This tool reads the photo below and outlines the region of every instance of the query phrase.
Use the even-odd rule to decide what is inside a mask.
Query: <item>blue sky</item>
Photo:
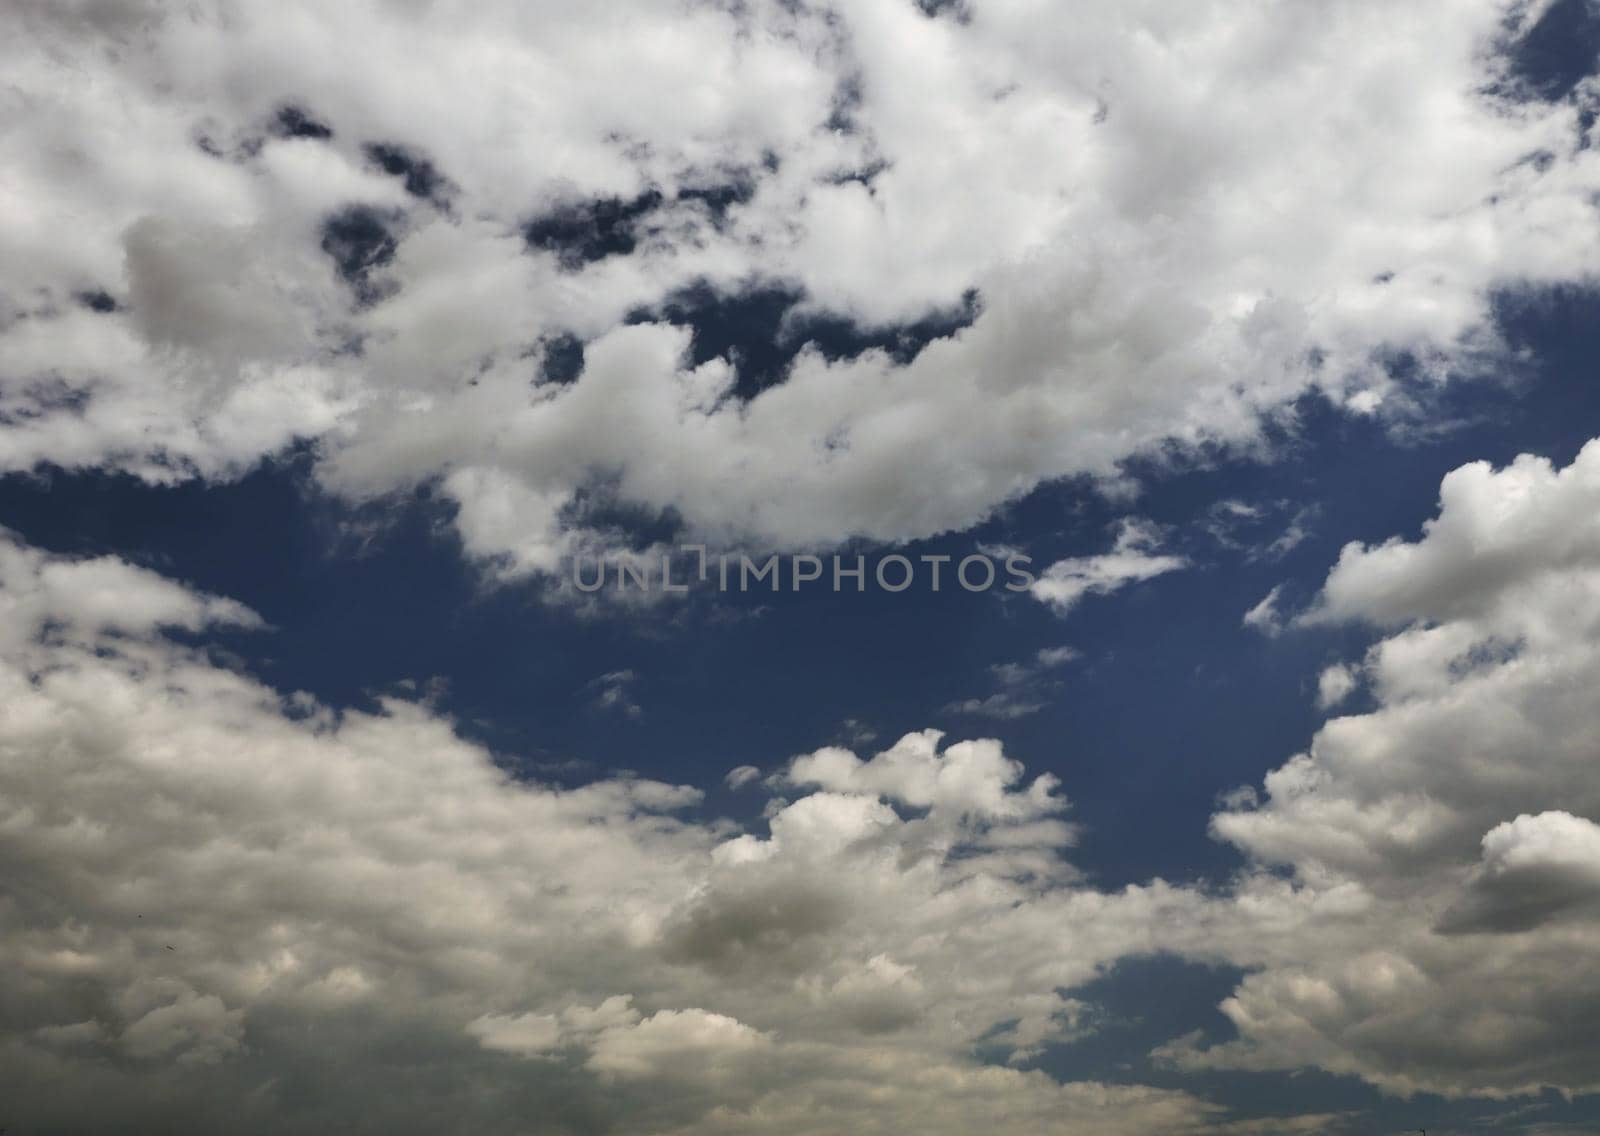
[[[162,5],[23,7],[6,17],[13,208],[0,217],[0,756],[2,1125],[19,1132],[370,1130],[587,1133],[946,1132],[1600,1132],[1592,1010],[1600,1003],[1600,716],[1588,705],[1600,608],[1600,476],[1594,129],[1600,17],[1587,3],[1431,3],[1401,14],[1362,3],[1133,6],[1113,13],[1018,3],[639,4],[627,17],[519,6],[206,4],[188,19]],[[577,595],[573,562],[618,563],[692,544],[756,556],[1026,556],[1070,591],[940,588]]]

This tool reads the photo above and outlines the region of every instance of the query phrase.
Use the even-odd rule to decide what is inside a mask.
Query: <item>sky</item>
[[[1330,1133],[1600,1133],[1600,292],[1600,10],[1588,0],[835,0],[476,0],[18,0],[0,10],[0,1130],[21,1134],[400,1133],[657,1136],[891,1134],[1270,1136]]]

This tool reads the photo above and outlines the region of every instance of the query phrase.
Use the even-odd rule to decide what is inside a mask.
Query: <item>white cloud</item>
[[[1269,636],[1274,636],[1281,632],[1283,625],[1283,616],[1279,609],[1282,587],[1278,585],[1273,587],[1261,600],[1247,611],[1242,618],[1241,625]]]
[[[1514,103],[1485,92],[1505,85],[1503,47],[1536,12],[1498,0],[1425,0],[1402,9],[1355,0],[1298,6],[1182,0],[1111,6],[1057,28],[1027,0],[985,0],[963,20],[928,17],[906,0],[857,0],[825,10],[768,0],[734,6],[633,0],[621,5],[206,2],[181,13],[162,5],[11,4],[0,19],[0,54],[18,127],[0,141],[0,330],[9,363],[0,394],[0,468],[108,466],[152,481],[232,476],[298,437],[319,438],[319,484],[355,500],[438,480],[468,553],[509,574],[545,573],[576,549],[608,540],[581,515],[596,490],[648,511],[674,510],[694,534],[716,541],[798,547],[860,536],[892,541],[966,527],[1046,479],[1083,473],[1115,483],[1128,456],[1199,445],[1254,445],[1259,417],[1315,386],[1359,411],[1406,404],[1374,359],[1407,350],[1433,375],[1480,369],[1497,356],[1485,298],[1494,285],[1586,280],[1599,252],[1592,211],[1600,160],[1582,141],[1579,100]],[[868,329],[908,322],[979,296],[975,322],[904,363],[880,352],[832,362],[805,351],[782,384],[747,402],[727,396],[738,376],[729,362],[686,366],[687,329],[626,320],[699,280],[725,296],[777,283]],[[615,229],[569,216],[570,237],[616,253],[578,266],[525,240],[527,222],[606,198],[621,202]],[[400,145],[447,179],[449,190],[414,195],[364,147]],[[535,382],[554,336],[585,341],[583,374],[571,385]],[[327,138],[287,136],[279,115],[290,104],[331,131]],[[695,192],[732,185],[744,196],[715,211]],[[116,310],[92,312],[74,297],[104,291]],[[654,189],[661,199],[628,215],[625,204]]]
[[[1326,668],[1320,673],[1318,678],[1316,702],[1319,709],[1330,709],[1340,704],[1354,692],[1358,684],[1357,672],[1346,664],[1335,664]]]
[[[1075,648],[1068,646],[1061,646],[1052,648],[1041,648],[1036,655],[1036,660],[1040,666],[1048,668],[1057,667],[1076,660],[1083,654]]]
[[[1061,613],[1067,612],[1086,596],[1110,594],[1130,584],[1150,579],[1187,567],[1189,562],[1183,557],[1159,553],[1161,538],[1159,530],[1148,522],[1126,518],[1121,524],[1112,551],[1102,555],[1057,561],[1042,572],[1028,590],[1033,596]]]
[[[1238,939],[1221,950],[1250,973],[1223,1007],[1240,1037],[1209,1048],[1184,1040],[1164,1052],[1181,1067],[1288,1068],[1308,1066],[1357,1075],[1394,1092],[1521,1094],[1547,1086],[1574,1093],[1596,1091],[1600,1056],[1588,1023],[1600,996],[1600,828],[1600,787],[1592,764],[1600,739],[1600,490],[1600,443],[1590,443],[1565,470],[1526,455],[1498,471],[1480,462],[1445,477],[1438,514],[1419,539],[1345,548],[1306,620],[1362,620],[1386,630],[1360,667],[1376,708],[1327,721],[1304,752],[1266,777],[1264,800],[1237,795],[1212,819],[1215,834],[1241,848],[1255,865],[1227,905],[1239,918]],[[1342,667],[1323,673],[1324,703],[1346,694],[1354,673]]]
[[[1412,543],[1396,537],[1375,548],[1353,543],[1345,547],[1314,608],[1304,618],[1309,622],[1359,619],[1389,627],[1422,620],[1441,623],[1486,617],[1489,604],[1516,608],[1529,593],[1600,559],[1600,530],[1590,521],[1600,507],[1600,442],[1590,442],[1567,469],[1557,471],[1547,459],[1525,454],[1500,471],[1481,461],[1453,470],[1440,484],[1440,516],[1425,525],[1423,539]]]
[[[788,781],[798,785],[815,785],[828,792],[867,793],[928,810],[930,819],[951,813],[1012,820],[1028,819],[1060,810],[1064,804],[1053,796],[1059,782],[1050,774],[1039,775],[1022,791],[1012,790],[1024,774],[1022,764],[1005,758],[999,743],[990,739],[955,743],[940,753],[940,731],[928,730],[905,736],[896,745],[864,762],[849,751],[831,747],[793,760],[788,771]]]
[[[729,771],[724,778],[725,783],[730,789],[738,790],[761,779],[761,771],[758,767],[750,765],[740,765]]]

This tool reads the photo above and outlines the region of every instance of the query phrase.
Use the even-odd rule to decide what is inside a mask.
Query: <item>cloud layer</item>
[[[1079,473],[1115,480],[1123,459],[1170,445],[1251,445],[1261,417],[1312,386],[1361,413],[1405,399],[1383,364],[1405,354],[1430,375],[1475,371],[1498,352],[1485,304],[1489,288],[1589,278],[1598,154],[1584,143],[1588,85],[1554,99],[1520,83],[1507,53],[1546,5],[1433,0],[1413,5],[1148,2],[1080,13],[1066,24],[1028,0],[930,8],[903,0],[856,0],[837,7],[632,0],[620,5],[434,3],[120,4],[13,3],[4,16],[6,207],[0,215],[0,468],[112,466],[150,480],[231,476],[300,437],[318,440],[320,485],[356,501],[437,481],[467,552],[511,573],[544,572],[576,548],[613,543],[614,505],[675,516],[695,537],[791,548],[864,536],[889,542],[967,527],[1044,480]]]
[[[442,1124],[501,1131],[535,1107],[553,1132],[878,1131],[920,1120],[931,1131],[964,1132],[977,1115],[998,1132],[1232,1131],[1220,1110],[1182,1091],[1058,1082],[1031,1068],[1040,1053],[1093,1034],[1097,1010],[1075,994],[1119,958],[1163,951],[1248,972],[1223,1008],[1234,1034],[1172,1038],[1154,1056],[1180,1069],[1319,1069],[1357,1075],[1389,1091],[1475,1095],[1596,1090],[1592,1014],[1600,994],[1600,808],[1593,775],[1600,673],[1600,440],[1564,469],[1528,456],[1503,469],[1467,465],[1444,479],[1439,515],[1418,539],[1347,547],[1300,623],[1365,619],[1384,631],[1329,687],[1369,708],[1330,721],[1256,793],[1231,793],[1211,828],[1247,858],[1228,886],[1095,888],[1065,858],[1077,834],[1055,777],[1031,777],[995,742],[913,733],[871,757],[833,746],[799,756],[768,777],[744,765],[730,783],[770,791],[763,822],[749,827],[703,816],[698,789],[622,777],[563,791],[513,779],[426,706],[394,701],[369,714],[278,695],[187,642],[208,632],[261,633],[252,612],[113,559],[62,560],[7,539],[0,547],[0,845],[16,883],[5,895],[6,1091],[22,1123],[103,1129],[130,1110],[186,1132],[227,1121],[234,1131],[419,1130]]]
[[[1030,778],[990,740],[942,745],[937,732],[914,733],[868,761],[832,747],[798,758],[777,777],[763,832],[696,817],[697,789],[619,778],[564,792],[514,780],[423,706],[392,701],[375,714],[333,711],[304,696],[281,697],[162,631],[254,626],[251,613],[112,559],[62,561],[7,540],[0,547],[0,850],[9,868],[0,951],[7,1009],[0,1047],[9,1121],[32,1129],[115,1130],[129,1115],[171,1131],[519,1131],[531,1114],[549,1132],[890,1131],[918,1118],[930,1132],[966,1132],[977,1115],[1001,1132],[1207,1131],[1218,1110],[1181,1091],[1060,1083],[1018,1067],[1042,1046],[1085,1030],[1084,1006],[1064,995],[1194,902],[1159,885],[1111,899],[1079,886],[1059,853],[1072,837],[1054,779]]]

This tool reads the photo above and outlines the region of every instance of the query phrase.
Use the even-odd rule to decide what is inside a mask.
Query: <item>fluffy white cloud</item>
[[[1318,676],[1316,702],[1319,709],[1330,709],[1344,702],[1356,689],[1359,681],[1358,674],[1355,669],[1345,664],[1334,664],[1324,669]]]
[[[299,436],[320,439],[320,484],[357,500],[437,479],[469,553],[514,573],[547,572],[574,549],[609,539],[590,508],[598,498],[675,513],[698,536],[794,547],[863,536],[893,541],[968,525],[1047,478],[1083,473],[1115,479],[1122,459],[1168,445],[1251,444],[1260,415],[1314,385],[1361,411],[1404,400],[1374,360],[1408,350],[1434,375],[1475,369],[1496,350],[1485,301],[1493,285],[1587,279],[1595,262],[1600,153],[1581,136],[1589,86],[1558,102],[1514,101],[1504,51],[1542,8],[1499,0],[1300,4],[1179,0],[1108,6],[1063,22],[1033,0],[989,0],[931,18],[909,0],[855,0],[835,6],[635,0],[606,5],[208,0],[196,6],[27,1],[0,14],[8,130],[0,145],[7,190],[0,211],[0,468],[115,466],[150,480],[230,476]],[[778,334],[804,342],[806,312],[829,312],[879,335],[977,297],[972,325],[918,353],[798,354],[783,383],[749,399],[750,360],[688,365],[679,296],[691,283],[726,299],[782,287],[802,300]],[[575,383],[539,378],[570,333],[586,344]]]
[[[1255,864],[1230,900],[1244,937],[1223,952],[1252,971],[1224,1006],[1240,1037],[1207,1049],[1191,1040],[1169,1047],[1166,1055],[1184,1067],[1319,1068],[1354,1074],[1399,1092],[1517,1093],[1549,1085],[1571,1093],[1597,1090],[1600,1054],[1590,1025],[1600,1001],[1600,786],[1594,759],[1600,745],[1600,442],[1591,442],[1565,470],[1528,455],[1499,470],[1475,463],[1446,476],[1437,514],[1420,539],[1346,548],[1303,621],[1362,620],[1387,631],[1360,666],[1377,707],[1326,722],[1309,749],[1266,777],[1264,802],[1240,796],[1212,820],[1216,835],[1239,846]],[[1352,672],[1338,667],[1321,683],[1325,702],[1347,691]]]

